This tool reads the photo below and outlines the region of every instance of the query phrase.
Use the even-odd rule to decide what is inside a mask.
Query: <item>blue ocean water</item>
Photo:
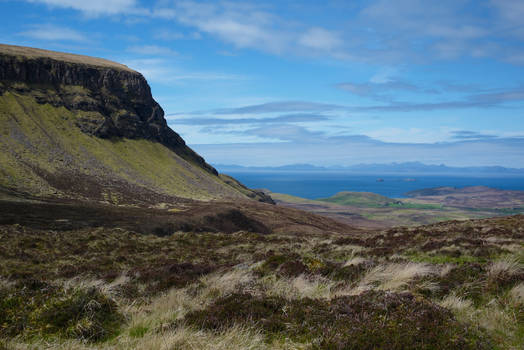
[[[444,186],[460,187],[471,186],[486,186],[494,188],[509,190],[524,190],[524,176],[512,176],[500,177],[490,176],[480,177],[439,175],[435,176],[421,175],[373,175],[351,174],[340,172],[282,172],[227,172],[250,188],[259,188],[268,189],[274,192],[288,194],[310,199],[326,198],[340,191],[371,192],[394,198],[400,198],[405,197],[405,193],[413,190]],[[378,182],[379,177],[384,181]]]

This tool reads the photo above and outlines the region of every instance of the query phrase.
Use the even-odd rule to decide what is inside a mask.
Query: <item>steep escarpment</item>
[[[0,130],[2,137],[0,143],[0,183],[2,187],[35,195],[52,195],[101,199],[115,202],[141,200],[156,202],[173,196],[196,199],[261,197],[251,192],[243,193],[220,178],[216,170],[185,144],[184,140],[168,126],[162,109],[152,96],[150,88],[143,76],[123,65],[101,59],[15,46],[0,45]]]
[[[103,138],[122,137],[134,139],[140,138],[159,142],[172,150],[183,158],[200,166],[217,176],[216,170],[206,163],[203,158],[190,149],[179,135],[167,126],[163,111],[159,104],[153,99],[149,85],[142,75],[122,65],[103,60],[86,58],[82,60],[82,56],[66,55],[55,57],[49,51],[0,45],[0,93],[7,91],[16,91],[33,95],[39,104],[50,104],[55,107],[64,107],[71,111],[92,112],[83,114],[74,122],[82,131],[88,134]]]

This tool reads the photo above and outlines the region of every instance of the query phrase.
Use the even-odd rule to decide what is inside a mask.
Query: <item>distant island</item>
[[[279,166],[249,166],[233,165],[215,164],[216,168],[223,172],[272,172],[276,171],[287,172],[312,172],[337,171],[358,174],[384,174],[427,175],[456,175],[460,174],[475,175],[524,175],[524,169],[518,168],[508,168],[500,166],[453,167],[442,164],[438,165],[430,164],[425,164],[421,162],[404,162],[402,163],[376,164],[359,164],[347,166],[318,166],[310,164],[294,164]]]

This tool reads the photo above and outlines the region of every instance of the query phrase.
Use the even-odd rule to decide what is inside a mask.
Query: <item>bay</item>
[[[227,172],[250,188],[267,189],[273,192],[288,194],[310,199],[327,198],[341,191],[364,192],[371,192],[394,198],[404,198],[407,191],[444,186],[458,187],[475,186],[484,186],[506,190],[524,190],[524,176],[482,176],[474,177],[470,175],[465,176],[431,175],[393,175],[359,174],[339,172],[312,172],[308,171],[302,172],[287,172],[278,171],[274,172]]]

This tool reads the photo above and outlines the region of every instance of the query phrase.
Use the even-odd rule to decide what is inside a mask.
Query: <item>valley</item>
[[[311,200],[284,194],[267,192],[279,205],[295,208],[331,217],[343,222],[360,226],[373,228],[397,226],[410,226],[434,223],[449,220],[458,220],[475,219],[524,213],[524,191],[499,190],[480,186],[476,187],[454,188],[446,187],[420,190],[408,192],[409,198],[390,198],[369,192],[340,192],[331,197],[317,200]]]
[[[318,201],[248,188],[235,178],[220,173],[187,145],[169,126],[143,75],[124,65],[96,58],[0,44],[0,349],[121,349],[242,350],[451,349],[521,349],[524,343],[524,224],[522,192],[480,188],[437,188],[412,193],[410,198],[395,199],[371,193],[343,192]]]

